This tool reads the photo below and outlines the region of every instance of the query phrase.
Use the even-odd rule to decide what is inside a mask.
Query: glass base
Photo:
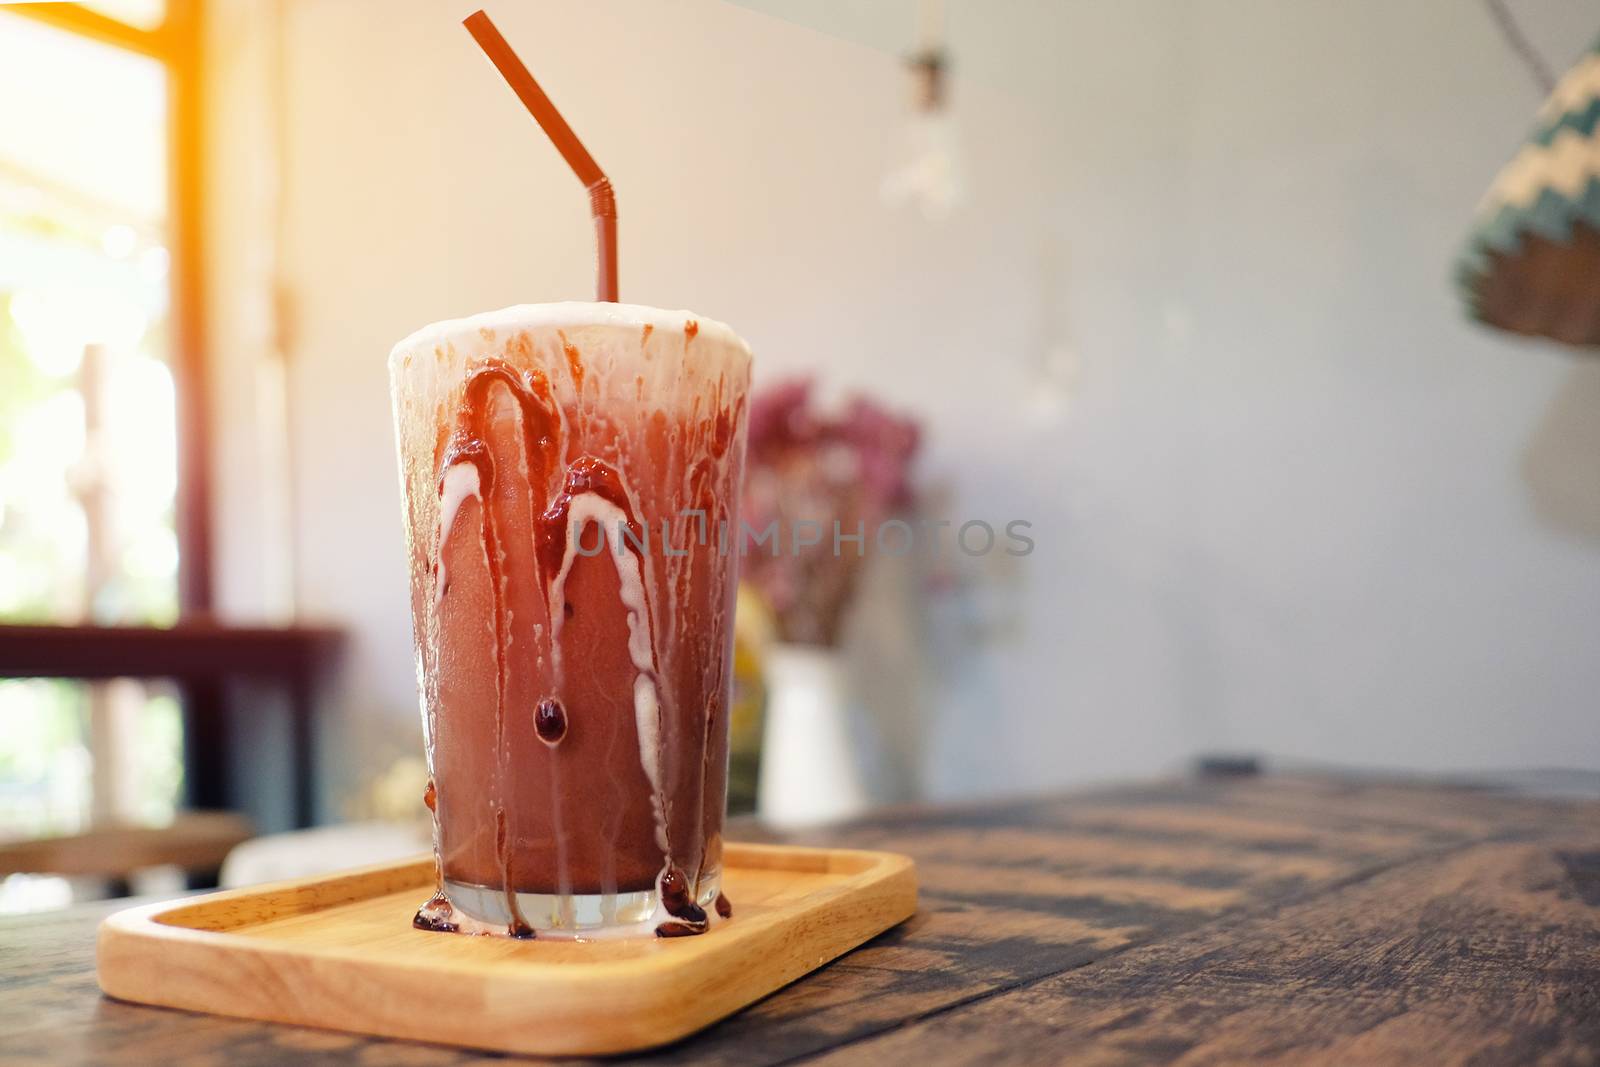
[[[585,939],[624,936],[654,936],[656,924],[673,920],[661,906],[657,890],[653,889],[615,894],[568,894],[515,893],[516,905],[523,921],[539,935]],[[455,912],[490,930],[502,931],[513,922],[504,890],[499,888],[462,883],[446,879],[442,886]],[[710,913],[720,892],[720,874],[702,880],[696,902]]]

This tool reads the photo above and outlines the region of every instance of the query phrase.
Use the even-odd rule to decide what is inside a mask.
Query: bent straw
[[[484,11],[479,10],[465,19],[463,24],[561,154],[589,192],[591,211],[595,221],[598,255],[597,278],[597,299],[603,302],[616,302],[618,298],[616,207],[612,186],[607,177]]]

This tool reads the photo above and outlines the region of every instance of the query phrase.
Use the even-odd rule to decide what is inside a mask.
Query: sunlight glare
[[[126,293],[109,287],[86,288],[63,286],[29,286],[16,291],[11,301],[11,315],[22,334],[27,356],[42,373],[59,378],[73,373],[80,367],[84,345],[98,342],[120,352],[134,348],[149,326],[146,312]]]

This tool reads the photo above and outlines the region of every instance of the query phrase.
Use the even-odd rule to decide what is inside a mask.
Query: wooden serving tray
[[[98,931],[98,983],[109,996],[155,1005],[491,1050],[543,1055],[620,1053],[665,1044],[692,1033],[784,986],[913,914],[917,892],[912,860],[882,852],[729,844],[724,855],[724,889],[734,913],[701,936],[595,941],[520,940],[419,931],[410,920],[435,887],[432,856],[315,878],[228,891],[129,909],[107,917]]]

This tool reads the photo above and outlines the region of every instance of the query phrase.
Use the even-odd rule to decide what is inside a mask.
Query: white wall
[[[725,318],[753,343],[761,381],[808,369],[840,387],[862,386],[925,419],[928,480],[952,486],[959,515],[1034,521],[1038,548],[1015,576],[993,573],[991,625],[929,685],[927,785],[938,796],[1020,790],[1164,769],[1198,748],[1237,747],[1318,759],[1413,767],[1600,766],[1600,545],[1540,524],[1521,473],[1522,452],[1575,365],[1553,349],[1503,341],[1463,323],[1448,285],[1449,264],[1475,201],[1522,134],[1539,98],[1479,7],[1448,0],[1287,5],[1260,0],[955,3],[950,19],[971,191],[963,211],[941,227],[881,207],[875,191],[905,89],[896,54],[915,23],[910,3],[550,2],[496,5],[492,12],[618,185],[623,296]],[[415,711],[384,357],[392,341],[425,322],[516,302],[585,297],[591,286],[590,231],[582,192],[456,23],[474,5],[413,0],[285,0],[282,33],[283,206],[296,600],[304,614],[346,620],[357,634],[347,705],[354,731],[409,736]],[[225,451],[224,591],[239,614],[271,601],[258,576],[251,449],[236,446],[254,415],[237,368],[219,377],[235,447]],[[1530,0],[1518,7],[1558,66],[1573,58],[1600,22],[1576,0]],[[1079,371],[1064,417],[1031,415],[1042,336],[1069,340]],[[251,139],[235,129],[220,151],[249,153]],[[248,46],[219,32],[219,60]],[[1593,464],[1554,445],[1558,466]]]

